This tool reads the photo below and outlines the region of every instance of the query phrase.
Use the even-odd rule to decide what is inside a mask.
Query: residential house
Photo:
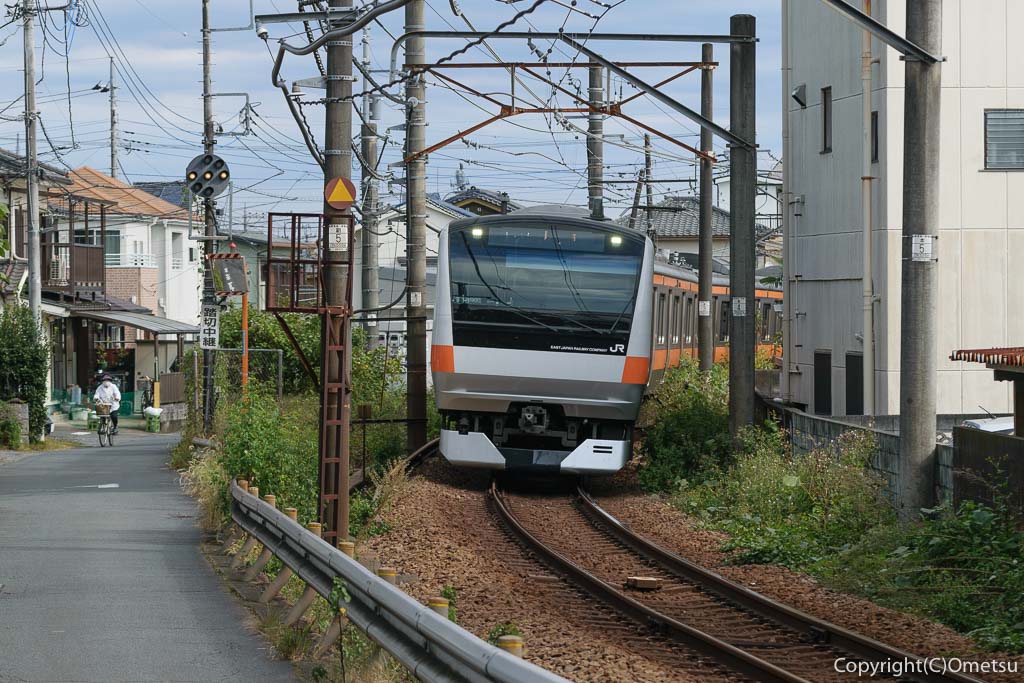
[[[446,202],[465,210],[474,215],[490,215],[511,213],[523,207],[520,203],[510,200],[508,193],[490,190],[472,186],[467,188],[461,189],[445,198]]]
[[[43,232],[43,295],[62,311],[51,323],[51,335],[65,343],[55,344],[52,379],[55,395],[76,385],[89,392],[99,371],[112,373],[125,394],[135,394],[141,377],[161,378],[183,353],[185,337],[198,331],[199,272],[196,245],[188,240],[187,213],[178,207],[86,166],[69,173],[67,195],[49,198],[49,228]],[[62,271],[74,273],[84,254],[91,270],[88,279],[68,278]],[[92,204],[101,207],[99,222],[89,211]],[[180,398],[167,391],[165,403]],[[168,379],[165,387],[180,381]]]
[[[874,343],[874,415],[897,414],[900,409],[901,302],[904,123],[905,63],[898,52],[872,40],[872,117],[864,122],[861,83],[862,30],[818,0],[790,0],[784,21],[788,29],[788,91],[783,104],[791,133],[785,159],[789,202],[787,303],[793,309],[785,354],[792,400],[817,412],[841,415],[863,412],[863,345]],[[1024,4],[1016,0],[946,0],[943,4],[941,54],[942,85],[939,213],[937,334],[938,408],[939,413],[1008,412],[1013,404],[1007,384],[993,382],[990,368],[949,359],[951,349],[1019,346],[1024,338],[1024,293],[1019,274],[1024,271],[1024,105],[1024,45],[1017,32],[1024,21]],[[864,123],[869,126],[872,182],[873,339],[864,339],[862,281],[864,271],[861,194]],[[875,0],[872,16],[898,34],[905,35],[905,1]]]

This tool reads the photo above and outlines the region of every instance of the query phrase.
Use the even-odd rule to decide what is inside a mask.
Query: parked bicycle
[[[99,442],[101,447],[108,446],[113,446],[113,436],[115,431],[111,417],[111,410],[112,404],[99,402],[95,404],[95,408],[99,422],[97,429]]]
[[[154,406],[154,381],[152,377],[144,376],[139,379],[139,387],[142,391],[141,408],[144,412],[146,408]]]

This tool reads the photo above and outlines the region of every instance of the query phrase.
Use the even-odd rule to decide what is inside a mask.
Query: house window
[[[878,163],[879,159],[879,125],[878,112],[874,110],[871,114],[871,163]]]
[[[730,337],[731,313],[731,302],[727,300],[721,302],[720,307],[719,341],[724,343],[729,341]]]
[[[985,168],[995,170],[1024,170],[1024,109],[1006,109],[1002,110],[985,110]]]
[[[822,153],[832,153],[832,131],[833,127],[832,96],[832,87],[826,87],[821,90],[822,128]]]
[[[104,253],[108,255],[114,255],[119,256],[121,253],[121,235],[120,231],[114,230],[108,230],[105,234],[105,238]]]

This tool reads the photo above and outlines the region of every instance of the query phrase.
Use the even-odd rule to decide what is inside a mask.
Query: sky
[[[119,125],[117,177],[133,182],[179,179],[190,159],[202,151],[201,0],[78,0],[75,13],[49,12],[35,30],[38,110],[45,133],[39,136],[40,160],[66,169],[87,165],[109,174],[109,95],[93,87],[108,85],[113,55]],[[319,211],[323,180],[279,91],[271,83],[272,54],[281,38],[296,46],[307,42],[302,24],[270,24],[267,44],[251,30],[213,32],[213,89],[219,93],[248,93],[253,109],[251,135],[218,137],[217,151],[231,165],[234,188],[218,200],[233,227],[264,225],[266,212]],[[699,61],[700,44],[605,41],[595,35],[605,32],[652,34],[728,34],[730,14],[749,13],[758,18],[757,121],[761,168],[770,168],[781,155],[780,4],[777,0],[580,0],[549,0],[505,30],[595,32],[588,46],[609,58],[622,61]],[[550,115],[525,114],[487,126],[429,156],[428,192],[452,193],[460,166],[468,184],[506,192],[522,204],[552,203],[586,205],[586,137],[570,126],[587,127],[582,114],[568,114],[568,130]],[[669,138],[653,138],[654,179],[694,179],[694,156],[672,140],[697,146],[698,126],[658,102],[642,96],[622,108],[630,117],[662,132]],[[24,151],[22,30],[18,21],[0,29],[0,148]],[[427,144],[438,142],[497,113],[495,104],[430,76],[427,94]],[[427,0],[427,28],[467,30],[466,19],[478,30],[490,31],[532,5],[532,0]],[[643,166],[643,131],[631,123],[613,117],[605,120],[605,179],[632,180]],[[371,27],[369,38],[375,79],[386,82],[393,37],[402,34],[403,13],[398,10]],[[493,40],[455,58],[456,62],[537,61],[524,40]],[[442,72],[479,91],[507,101],[511,78],[506,70],[476,68]],[[716,45],[714,121],[729,126],[728,45]],[[528,106],[554,101],[554,106],[574,106],[571,98],[523,75],[515,84],[516,96]],[[210,0],[213,28],[239,27],[250,23],[246,0]],[[215,118],[226,132],[241,132],[242,96],[214,97]],[[693,110],[700,106],[700,73],[695,71],[664,87],[666,93]],[[303,110],[319,146],[323,139],[323,90],[306,89]],[[633,184],[608,184],[605,213],[618,217],[632,202]],[[387,166],[400,160],[404,131],[389,130],[380,167],[401,179],[403,168]],[[319,74],[313,57],[287,56],[281,74],[289,82]],[[587,69],[551,68],[551,78],[572,92],[579,85],[586,94]],[[536,40],[533,46],[556,62],[580,62],[577,54],[559,42]],[[463,39],[430,39],[427,58],[436,60],[467,44]],[[256,15],[296,11],[296,4],[288,0],[253,0]],[[653,84],[679,71],[668,67],[630,67],[631,72]],[[401,107],[384,99],[380,131],[403,123]],[[694,192],[690,183],[656,183],[655,199]],[[403,201],[401,183],[381,186],[382,201],[392,205]],[[637,91],[614,77],[612,91],[626,99]],[[716,154],[726,152],[725,142],[715,139]],[[463,19],[453,14],[452,3],[463,10]],[[366,87],[357,79],[355,92]]]

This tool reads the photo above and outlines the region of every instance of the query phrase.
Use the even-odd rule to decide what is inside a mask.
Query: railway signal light
[[[203,154],[194,158],[188,165],[186,169],[186,179],[189,190],[198,197],[204,199],[211,198],[221,194],[227,189],[230,176],[230,171],[226,162],[218,156],[213,154]]]

